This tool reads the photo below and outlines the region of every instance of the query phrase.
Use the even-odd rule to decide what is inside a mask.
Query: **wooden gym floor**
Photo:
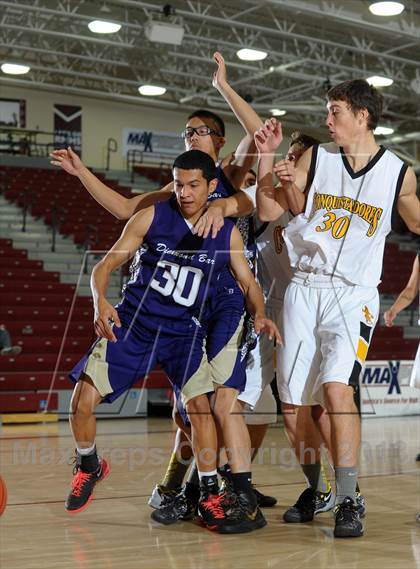
[[[94,499],[81,514],[70,515],[63,509],[73,469],[68,463],[72,455],[73,443],[66,423],[16,426],[3,426],[0,432],[0,471],[8,486],[9,503],[0,521],[0,568],[5,569],[140,569],[144,568],[197,569],[278,569],[377,569],[412,569],[420,567],[420,525],[416,525],[415,516],[419,510],[420,464],[415,462],[415,456],[420,450],[420,424],[418,417],[369,419],[363,421],[360,485],[366,498],[368,511],[363,539],[337,540],[332,537],[333,523],[331,513],[320,514],[312,524],[289,525],[282,523],[282,512],[293,503],[303,488],[302,474],[293,459],[281,425],[269,429],[263,451],[254,467],[254,480],[261,490],[278,498],[277,507],[264,510],[268,523],[267,528],[239,536],[225,536],[212,533],[190,521],[164,527],[152,522],[147,500],[155,483],[160,481],[173,442],[173,430],[170,419],[103,420],[98,422],[97,448],[111,461],[110,476],[97,487]]]

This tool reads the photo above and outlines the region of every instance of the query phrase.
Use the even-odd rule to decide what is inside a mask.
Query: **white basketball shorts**
[[[282,402],[297,405],[308,405],[323,404],[323,384],[330,382],[337,382],[356,386],[379,314],[379,296],[376,288],[351,285],[342,280],[323,275],[319,275],[297,272],[286,290],[282,320],[282,330],[284,346],[277,349],[277,374],[279,395]]]
[[[244,411],[245,419],[248,424],[268,424],[277,421],[277,409],[276,402],[271,389],[270,384],[274,377],[275,369],[275,351],[274,340],[270,340],[266,334],[261,334],[258,339],[256,347],[251,352],[248,360],[245,390],[238,396],[238,400],[245,403]],[[271,318],[275,323],[279,324],[282,302],[272,299],[266,306],[267,317]]]
[[[419,343],[414,362],[413,361],[413,366],[410,379],[410,386],[413,387],[420,389],[420,343]]]

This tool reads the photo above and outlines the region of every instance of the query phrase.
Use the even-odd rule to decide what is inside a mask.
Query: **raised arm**
[[[300,158],[297,166],[294,161],[286,159],[281,160],[275,164],[273,170],[279,181],[284,192],[290,210],[294,215],[298,215],[304,211],[306,203],[306,189],[308,177],[312,156],[312,148],[308,148]]]
[[[116,269],[132,257],[142,243],[143,239],[149,228],[153,220],[154,214],[154,207],[150,207],[134,215],[125,227],[119,239],[101,261],[95,265],[92,272],[91,279],[91,287],[94,304],[94,325],[96,334],[114,342],[117,341],[109,322],[114,322],[116,326],[120,326],[118,314],[114,307],[107,301],[106,296],[110,274]]]
[[[265,124],[256,134],[255,139],[259,157],[257,173],[257,189],[256,196],[257,214],[261,221],[273,221],[277,219],[288,209],[287,201],[281,189],[275,187],[273,183],[273,172],[274,154],[282,140],[282,135],[281,124],[274,119],[269,120]],[[275,128],[267,128],[269,123]]]
[[[240,190],[237,193],[227,198],[223,198],[212,201],[208,206],[207,210],[199,219],[194,228],[195,233],[206,238],[211,231],[213,239],[217,236],[218,232],[224,225],[224,218],[229,217],[242,217],[251,214],[253,210],[253,205],[252,201],[244,191]]]
[[[68,173],[79,178],[81,182],[94,199],[118,219],[128,219],[137,211],[161,201],[167,197],[161,197],[172,190],[172,183],[157,192],[147,193],[135,196],[131,198],[126,198],[100,181],[83,163],[77,154],[69,147],[67,149],[55,150],[49,155],[52,157],[51,164],[58,166]]]
[[[408,168],[405,175],[398,200],[397,205],[398,211],[405,222],[410,231],[419,235],[420,233],[420,202],[416,194],[416,176],[412,168]]]
[[[213,84],[225,100],[230,107],[247,134],[239,144],[235,152],[224,160],[222,164],[225,173],[236,188],[241,186],[244,177],[255,161],[255,155],[254,134],[262,125],[262,121],[258,115],[252,108],[228,83],[225,63],[221,54],[217,51],[213,56],[218,68],[213,76]]]
[[[391,327],[396,316],[405,308],[411,304],[419,292],[420,278],[419,255],[416,255],[413,265],[411,276],[407,284],[389,310],[384,313],[384,317],[386,326]]]
[[[234,276],[244,293],[248,310],[254,319],[254,328],[257,333],[266,332],[271,340],[274,336],[279,344],[281,342],[281,337],[277,327],[271,320],[266,318],[264,300],[262,292],[253,275],[243,254],[244,246],[239,230],[234,226],[232,232],[230,246],[230,266]]]

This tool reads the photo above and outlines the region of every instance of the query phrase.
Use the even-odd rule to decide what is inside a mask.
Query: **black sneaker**
[[[329,511],[334,508],[335,502],[335,494],[331,488],[328,492],[315,491],[315,515],[320,513]]]
[[[356,506],[354,502],[350,497],[346,497],[343,502],[334,508],[335,522],[334,537],[358,537],[363,535],[363,526]]]
[[[295,505],[288,509],[283,515],[283,520],[287,523],[305,523],[313,520],[316,507],[316,494],[315,490],[311,488],[308,488],[303,491]]]
[[[99,459],[99,467],[94,473],[87,473],[82,471],[79,464],[76,466],[73,479],[71,484],[72,488],[65,503],[65,509],[71,513],[76,513],[82,511],[88,504],[92,498],[95,485],[106,477],[109,473],[109,466],[105,459]]]
[[[354,502],[355,500],[356,509],[358,510],[359,516],[360,518],[364,518],[366,514],[366,503],[365,498],[361,493],[356,491],[355,498]]]
[[[234,534],[250,532],[264,527],[267,523],[258,505],[256,494],[252,491],[250,492],[240,492],[236,494],[236,502],[232,504],[226,513],[226,518],[223,523],[219,524],[217,531],[222,534]]]
[[[260,492],[254,487],[253,486],[253,491],[257,499],[257,503],[260,508],[270,507],[274,507],[277,503],[277,499],[276,498],[271,496],[265,495]]]
[[[226,520],[226,511],[231,507],[231,499],[226,500],[226,496],[223,492],[212,493],[203,488],[202,487],[200,498],[198,504],[198,513],[203,523],[208,528],[206,529],[214,530]]]
[[[165,525],[170,525],[175,523],[178,521],[185,521],[193,519],[196,509],[198,501],[193,500],[185,494],[184,490],[183,490],[175,496],[165,494],[159,509],[155,509],[150,516],[153,520]]]
[[[158,509],[164,505],[164,497],[169,496],[173,498],[182,490],[181,486],[173,490],[169,489],[162,485],[157,484],[154,488],[150,497],[148,501],[148,505],[154,509]]]

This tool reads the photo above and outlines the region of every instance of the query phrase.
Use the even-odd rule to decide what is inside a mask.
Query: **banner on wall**
[[[82,109],[80,106],[64,105],[54,104],[54,144],[56,148],[64,148],[70,145],[77,154],[81,155],[81,138],[82,116]]]
[[[409,382],[413,365],[413,361],[369,361],[366,365],[361,375],[361,407],[363,418],[370,417],[379,417],[409,415],[420,414],[420,389],[410,387]]]
[[[10,99],[6,99],[0,98],[0,126],[6,127],[19,128],[26,128],[26,100]]]
[[[164,131],[148,130],[142,129],[124,128],[122,135],[122,155],[127,157],[127,152],[131,150],[139,150],[143,155],[144,159],[155,159],[174,158],[180,154],[185,150],[184,142],[179,133]]]

